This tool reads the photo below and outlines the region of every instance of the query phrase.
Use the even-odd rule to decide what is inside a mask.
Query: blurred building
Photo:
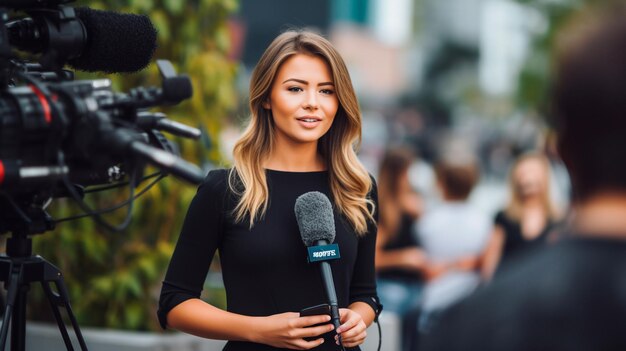
[[[326,35],[332,19],[330,0],[303,1],[281,0],[240,0],[240,11],[239,16],[245,28],[245,37],[242,61],[248,67],[254,67],[263,52],[275,37],[282,32],[291,28],[310,28]]]

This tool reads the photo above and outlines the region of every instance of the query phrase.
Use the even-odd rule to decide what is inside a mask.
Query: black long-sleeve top
[[[221,169],[210,172],[192,201],[187,213],[180,236],[163,283],[159,304],[158,316],[161,326],[165,329],[167,313],[174,307],[186,300],[199,297],[215,251],[219,250],[227,301],[227,311],[248,316],[266,316],[286,312],[297,312],[304,308],[327,302],[318,265],[307,263],[307,251],[301,239],[294,211],[296,197],[310,191],[320,191],[332,199],[327,171],[315,172],[288,172],[266,170],[269,192],[269,204],[266,214],[250,229],[247,221],[235,223],[232,212],[238,200],[228,185],[228,170]],[[358,237],[346,219],[335,210],[336,242],[339,246],[341,259],[330,261],[339,305],[342,309],[354,302],[363,301],[378,311],[375,279],[374,262],[376,227],[370,222],[366,236]],[[229,341],[224,349],[230,351],[259,350],[280,350],[270,346],[245,342]],[[315,350],[338,350],[331,331],[325,337],[325,342]],[[377,203],[377,193],[374,186],[369,196]]]

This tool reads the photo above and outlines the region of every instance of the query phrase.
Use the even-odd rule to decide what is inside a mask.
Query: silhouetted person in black
[[[492,283],[442,316],[437,327],[421,338],[420,351],[445,350],[626,350],[626,5],[614,5],[600,9],[586,9],[562,34],[559,41],[552,101],[559,152],[571,176],[573,195],[570,224],[561,241],[521,257]]]

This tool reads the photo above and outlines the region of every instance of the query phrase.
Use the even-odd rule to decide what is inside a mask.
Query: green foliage
[[[195,187],[168,177],[135,202],[132,225],[124,233],[109,233],[100,229],[89,219],[60,223],[56,230],[34,239],[34,253],[42,255],[59,267],[64,273],[73,308],[81,325],[139,330],[157,330],[156,307],[162,278],[172,253],[186,208],[195,193]],[[184,158],[194,163],[221,162],[217,141],[222,119],[234,108],[236,101],[234,83],[237,64],[227,58],[230,42],[226,18],[237,8],[237,0],[200,0],[190,1],[168,0],[104,0],[98,1],[78,1],[75,5],[130,13],[147,14],[158,29],[158,48],[154,59],[169,59],[180,73],[188,74],[193,81],[194,95],[192,99],[172,108],[157,108],[172,119],[200,128],[208,135],[204,144],[192,141],[177,140]],[[160,81],[155,64],[138,74],[118,75],[112,78],[116,91],[126,91],[134,86],[159,85]],[[103,208],[124,201],[128,196],[127,189],[100,194],[87,195],[86,200],[92,207]],[[70,200],[55,200],[49,209],[54,218],[63,218],[80,212]],[[39,312],[49,309],[37,287],[29,307],[33,319],[48,319]],[[104,217],[118,224],[125,215],[125,209]],[[78,74],[78,79],[104,76],[95,74]]]
[[[573,12],[585,3],[591,3],[591,0],[571,0],[557,1],[535,0],[516,0],[519,2],[537,9],[540,13],[544,15],[549,27],[546,32],[536,37],[534,41],[531,53],[520,75],[519,86],[517,97],[518,102],[523,106],[545,112],[547,108],[551,74],[552,53],[559,30],[568,19]]]

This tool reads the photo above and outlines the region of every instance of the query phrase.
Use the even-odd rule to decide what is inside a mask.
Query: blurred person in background
[[[465,150],[455,148],[446,151],[435,164],[436,181],[443,201],[439,205],[428,207],[416,228],[423,248],[428,258],[428,262],[425,271],[427,282],[423,292],[418,319],[418,328],[425,332],[436,322],[438,315],[452,304],[470,294],[481,282],[479,260],[483,254],[492,229],[492,224],[489,217],[469,203],[468,199],[479,178],[479,169],[474,155]]]
[[[559,153],[572,178],[572,203],[567,233],[558,242],[527,253],[513,264],[503,268],[506,272],[471,297],[447,311],[429,335],[423,336],[419,351],[441,350],[626,350],[626,342],[626,199],[626,5],[622,2],[602,3],[605,7],[585,8],[572,20],[558,38],[556,67],[551,100]]]
[[[547,157],[537,152],[531,152],[518,157],[512,166],[509,175],[509,202],[505,209],[498,212],[495,217],[495,224],[488,248],[484,255],[483,270],[486,279],[490,279],[498,265],[505,262],[520,253],[538,246],[546,244],[550,235],[557,225],[559,218],[556,206],[550,196],[551,167]]]
[[[423,283],[421,274],[425,264],[425,256],[418,243],[414,230],[414,223],[421,214],[422,206],[421,199],[418,193],[412,189],[409,179],[409,170],[415,158],[414,154],[407,148],[394,148],[388,150],[381,161],[378,178],[379,202],[379,210],[378,233],[376,255],[377,285],[379,298],[386,312],[392,312],[401,317],[409,310],[415,308],[418,304]]]

